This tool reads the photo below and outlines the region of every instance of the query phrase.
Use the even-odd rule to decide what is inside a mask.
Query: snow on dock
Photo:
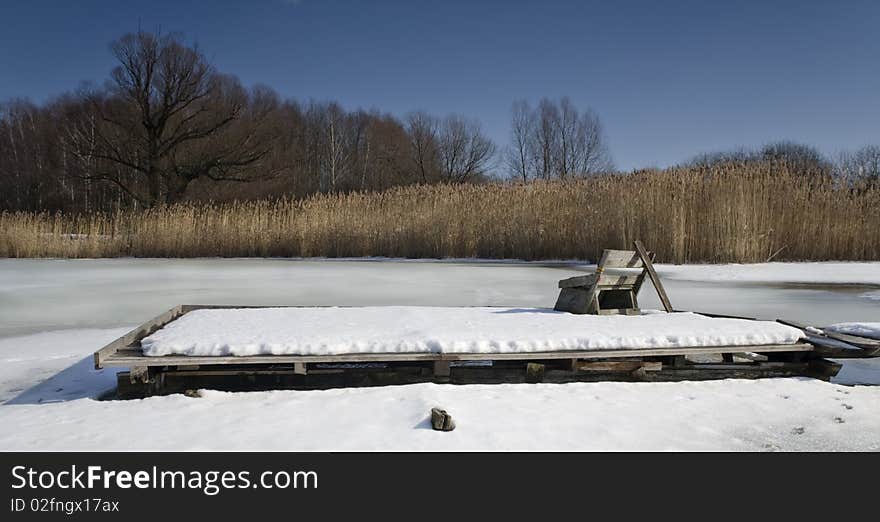
[[[685,312],[670,313],[652,312],[634,316],[609,316],[577,315],[539,308],[465,307],[310,307],[239,309],[200,309],[187,313],[140,341],[145,356],[181,355],[204,356],[303,355],[331,355],[377,353],[526,353],[552,351],[634,349],[792,344],[804,338],[801,330],[773,322],[709,317]]]

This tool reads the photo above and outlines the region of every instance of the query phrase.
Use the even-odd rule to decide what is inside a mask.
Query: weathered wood
[[[604,308],[599,308],[597,315],[640,315],[640,311],[636,309],[628,308],[610,308],[606,309]]]
[[[593,285],[587,289],[586,303],[587,303],[586,313],[596,313],[600,307],[598,299],[599,289],[596,285]],[[612,251],[608,250],[604,250],[596,269],[596,274],[601,275]]]
[[[159,366],[202,365],[292,364],[297,362],[308,363],[346,363],[426,361],[444,360],[449,361],[498,361],[572,359],[594,359],[624,357],[647,357],[706,354],[737,353],[747,349],[754,353],[787,352],[809,352],[814,350],[814,346],[807,343],[764,345],[699,347],[578,350],[565,351],[514,353],[366,353],[335,355],[266,355],[244,356],[200,356],[172,355],[153,357],[144,356],[140,350],[130,349],[121,350],[104,360],[104,367]]]
[[[656,290],[664,307],[667,312],[673,312],[674,310],[671,304],[663,286],[653,266],[652,260],[640,240],[635,240],[633,243],[639,256],[642,260],[644,264],[644,267]]]
[[[642,268],[644,264],[644,261],[636,252],[627,250],[614,250],[608,249],[603,252],[603,257],[601,265],[607,268]]]
[[[144,323],[133,330],[118,338],[94,353],[94,365],[96,370],[102,367],[103,361],[118,351],[127,347],[152,333],[185,313],[183,310],[183,305],[178,305]]]
[[[645,276],[645,264],[637,252],[605,249],[594,273],[565,279],[557,283],[561,290],[554,309],[577,314],[639,314],[638,308],[637,293]],[[630,312],[615,311],[603,312],[603,310],[623,309],[628,308]],[[626,273],[623,269],[636,269],[639,273]]]
[[[815,377],[827,380],[837,375],[842,367],[843,364],[825,359],[814,359],[808,362],[809,367]]]
[[[601,287],[634,287],[639,281],[639,274],[619,274],[609,273],[595,274],[572,277],[558,281],[558,288],[587,287],[596,284]]]
[[[561,280],[558,283],[558,287],[561,289],[577,287],[584,287],[592,285],[596,280],[597,274],[593,273],[581,276],[576,276]]]
[[[430,369],[414,367],[396,367],[392,369],[370,368],[350,368],[343,373],[298,375],[291,369],[245,369],[237,368],[190,371],[167,370],[148,382],[132,382],[128,372],[120,372],[117,398],[134,398],[157,394],[181,393],[194,389],[215,389],[233,391],[280,389],[311,390],[350,387],[381,386],[433,382],[437,382]],[[729,364],[697,364],[676,368],[663,366],[660,370],[647,371],[640,367],[631,372],[609,371],[590,371],[574,372],[564,369],[556,369],[546,366],[540,381],[547,383],[613,381],[669,381],[804,376],[827,379],[833,368],[825,368],[826,362],[809,361],[796,363],[788,362]],[[441,381],[457,384],[523,383],[529,381],[522,365],[497,367],[452,367],[451,376]]]
[[[609,372],[632,372],[640,368],[646,371],[660,371],[662,368],[662,362],[638,361],[582,361],[577,364],[578,371]]]
[[[562,288],[559,295],[553,310],[569,312],[576,314],[586,314],[589,307],[590,292],[586,289],[581,287],[573,287],[571,288]]]
[[[635,304],[633,308],[639,308],[637,296],[643,284],[645,278],[647,274],[647,270],[643,270],[638,274],[638,278],[633,288],[633,299]],[[652,263],[655,257],[655,252],[648,252],[649,258]]]

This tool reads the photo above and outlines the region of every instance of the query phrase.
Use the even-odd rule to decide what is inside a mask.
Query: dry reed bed
[[[596,259],[603,247],[627,247],[634,238],[642,238],[665,262],[756,262],[768,260],[880,260],[880,189],[876,187],[846,187],[831,179],[799,176],[778,165],[765,164],[746,167],[731,165],[710,170],[683,169],[598,177],[571,182],[542,182],[525,185],[490,185],[420,186],[395,189],[380,193],[323,195],[300,201],[262,201],[217,205],[185,204],[139,212],[85,215],[0,213],[0,257],[81,257],[324,256],[328,257],[375,256],[424,258],[465,257],[540,259]]]

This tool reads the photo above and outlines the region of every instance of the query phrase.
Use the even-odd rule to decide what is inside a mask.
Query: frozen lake
[[[133,326],[177,304],[518,306],[551,308],[557,296],[556,281],[589,270],[590,266],[564,262],[550,263],[357,260],[216,259],[4,260],[0,260],[0,404],[0,449],[131,449],[121,442],[138,439],[144,449],[340,450],[345,449],[750,449],[879,449],[876,435],[880,430],[880,386],[844,386],[806,379],[688,383],[603,383],[560,385],[446,386],[430,385],[307,392],[208,393],[202,400],[174,396],[135,401],[97,401],[93,399],[115,386],[114,370],[93,371],[90,354]],[[775,263],[762,265],[658,266],[672,302],[677,309],[798,320],[820,326],[842,321],[880,321],[880,263]],[[837,383],[880,383],[880,359],[847,362]],[[462,422],[454,433],[439,435],[425,428],[424,413],[437,403],[451,408]],[[643,308],[660,308],[654,290],[647,283],[639,296]],[[506,425],[519,415],[532,420],[526,425]],[[364,419],[382,417],[382,423],[365,426]],[[143,435],[158,425],[163,427],[145,440]]]
[[[567,263],[523,263],[342,260],[229,259],[168,260],[162,259],[58,260],[25,260],[1,259],[0,268],[0,338],[62,329],[83,328],[107,328],[136,325],[175,305],[184,304],[322,305],[397,305],[553,307],[557,294],[556,281],[589,270],[590,266]],[[659,265],[658,269],[675,309],[749,316],[768,319],[785,318],[823,325],[835,322],[880,320],[880,263],[813,263],[805,264],[732,265],[684,267]],[[647,283],[639,296],[642,308],[660,308],[659,299]]]

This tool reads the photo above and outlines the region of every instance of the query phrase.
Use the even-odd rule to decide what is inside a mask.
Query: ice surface
[[[809,283],[821,285],[836,284],[859,284],[880,285],[880,262],[823,262],[809,263],[787,262],[776,262],[772,263],[699,265],[658,265],[658,271],[661,276],[680,280],[726,282]]]
[[[542,351],[778,344],[791,344],[804,337],[801,330],[773,322],[710,318],[692,313],[653,313],[635,316],[610,316],[578,315],[540,308],[440,307],[327,307],[240,309],[202,309],[186,314],[141,341],[145,356],[159,356],[173,354],[205,356],[294,354],[301,355],[325,355],[371,353],[522,353]]]
[[[590,271],[591,266],[563,263],[455,262],[368,260],[212,259],[102,259],[98,260],[0,259],[0,337],[62,329],[107,328],[138,324],[178,304],[287,305],[371,306],[378,305],[551,307],[559,294],[556,281]],[[776,263],[753,265],[658,265],[662,278],[675,309],[774,319],[782,317],[820,325],[846,321],[876,321],[880,313],[880,299],[870,297],[880,289],[880,263]],[[662,307],[653,289],[646,283],[638,298],[643,308]],[[822,287],[786,287],[781,284],[808,279]],[[828,286],[828,281],[841,278],[858,288]]]

